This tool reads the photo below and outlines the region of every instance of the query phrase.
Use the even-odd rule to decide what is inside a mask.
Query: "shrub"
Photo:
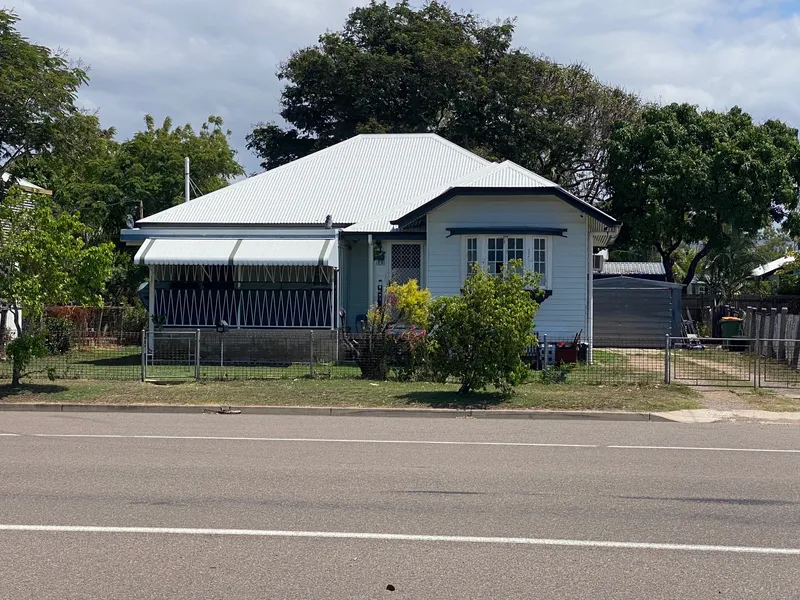
[[[432,302],[430,314],[432,343],[430,348],[432,367],[438,379],[443,380],[452,376],[461,382],[461,393],[484,389],[491,384],[506,394],[529,376],[530,369],[522,360],[523,353],[537,341],[533,333],[533,321],[538,305],[533,298],[538,292],[538,279],[534,274],[521,272],[521,263],[514,261],[499,275],[490,275],[479,268],[468,278],[460,296],[438,298]]]
[[[147,328],[148,322],[147,310],[140,304],[123,304],[121,317],[122,321],[122,331],[127,332],[137,332]]]
[[[12,385],[18,386],[22,377],[26,375],[25,371],[30,364],[35,358],[39,358],[46,355],[48,351],[45,341],[45,336],[40,333],[24,333],[8,343],[6,349],[8,355],[12,363]],[[50,370],[47,375],[52,379],[54,376]]]
[[[428,318],[430,294],[427,290],[420,290],[417,281],[413,280],[404,285],[392,284],[387,288],[386,299],[382,306],[373,305],[368,312],[363,332],[358,335],[345,334],[344,342],[352,353],[356,363],[359,367],[363,378],[382,380],[387,378],[392,367],[396,370],[399,378],[406,380],[412,380],[424,354],[426,330],[424,326]]]
[[[566,383],[568,377],[574,369],[575,365],[562,362],[557,365],[552,365],[544,367],[541,372],[541,381],[545,384],[561,384]]]
[[[70,351],[73,345],[75,334],[75,325],[69,318],[63,317],[46,316],[44,320],[45,345],[48,353],[53,355],[64,354]]]

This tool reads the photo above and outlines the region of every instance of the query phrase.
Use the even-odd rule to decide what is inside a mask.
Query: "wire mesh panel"
[[[196,377],[196,364],[198,336],[197,332],[183,332],[156,331],[147,333],[144,365],[144,379],[187,379]]]
[[[670,338],[670,382],[701,386],[753,386],[757,384],[755,380],[757,375],[756,364],[755,341],[742,338],[718,339],[688,338]]]
[[[25,371],[25,379],[33,381],[55,379],[136,380],[141,379],[141,332],[127,332],[105,337],[96,336],[80,337],[65,333],[47,335],[45,341],[46,356],[34,359]],[[7,360],[0,360],[0,379],[10,379],[12,374],[11,362]]]
[[[800,360],[800,344],[794,340],[778,339],[768,339],[758,341],[759,353],[759,387],[793,387],[800,386],[800,371],[798,367]]]
[[[391,270],[390,281],[395,283],[404,284],[413,279],[419,282],[421,274],[422,252],[422,248],[421,244],[409,244],[393,243],[391,246]]]

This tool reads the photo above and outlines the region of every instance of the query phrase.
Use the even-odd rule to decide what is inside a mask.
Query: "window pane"
[[[508,238],[508,248],[507,257],[508,261],[515,260],[524,261],[524,238]]]

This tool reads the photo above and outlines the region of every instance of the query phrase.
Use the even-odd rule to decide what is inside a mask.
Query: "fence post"
[[[666,334],[665,360],[664,367],[664,380],[665,384],[670,384],[671,380],[671,339],[669,334]]]
[[[310,372],[310,376],[312,379],[315,377],[314,366],[314,332],[312,329],[310,332],[310,359],[309,364]]]
[[[754,362],[753,385],[756,389],[760,387],[760,379],[761,371],[760,367],[761,351],[761,326],[762,322],[760,315],[756,314],[755,327],[755,351]]]
[[[200,337],[201,333],[200,329],[196,329],[196,337],[195,360],[195,378],[198,382],[200,379]]]
[[[146,364],[147,344],[147,340],[146,338],[147,334],[146,330],[143,329],[141,333],[141,381],[144,382],[146,378]]]
[[[542,364],[543,368],[549,366],[548,359],[548,347],[547,334],[543,334],[543,357]]]

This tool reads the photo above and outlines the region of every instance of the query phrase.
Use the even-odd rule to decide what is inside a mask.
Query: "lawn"
[[[642,386],[562,385],[527,384],[519,387],[517,393],[509,398],[490,392],[459,395],[457,385],[422,383],[376,382],[354,379],[285,379],[268,381],[186,382],[163,385],[136,382],[63,380],[47,383],[30,383],[16,391],[8,385],[0,385],[0,397],[7,402],[23,402],[150,404],[172,404],[253,406],[258,405],[346,407],[430,408],[540,409],[545,410],[611,410],[656,412],[700,408],[699,394],[683,386],[665,385]]]

